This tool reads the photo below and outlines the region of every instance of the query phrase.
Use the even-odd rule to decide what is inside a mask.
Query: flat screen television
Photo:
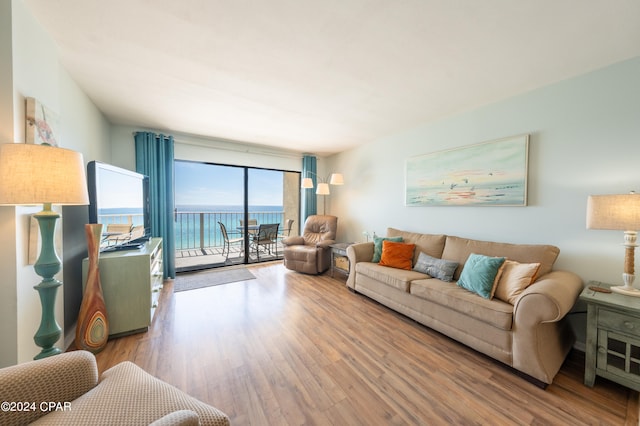
[[[103,224],[101,243],[100,251],[111,251],[138,248],[151,237],[149,191],[149,180],[147,176],[125,169],[97,161],[90,161],[87,167],[87,174],[89,198],[89,222]]]

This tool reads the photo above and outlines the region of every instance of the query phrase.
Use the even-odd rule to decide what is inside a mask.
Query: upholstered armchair
[[[319,274],[329,269],[331,262],[331,254],[329,245],[335,243],[337,224],[337,217],[328,215],[312,215],[306,219],[302,236],[292,236],[282,240],[284,247],[284,266],[291,270],[309,274]]]
[[[229,426],[229,418],[219,410],[188,395],[176,388],[150,375],[131,362],[123,362],[105,371],[99,379],[97,365],[94,355],[86,351],[74,351],[55,356],[0,369],[0,399],[4,401],[0,416],[0,425],[21,425],[31,423],[49,425],[122,425],[151,424],[155,426],[196,425]]]

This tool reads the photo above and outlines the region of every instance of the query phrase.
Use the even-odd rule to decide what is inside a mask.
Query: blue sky
[[[101,171],[98,183],[99,187],[97,193],[99,209],[122,208],[130,208],[135,207],[143,209],[143,186],[141,178],[132,178],[131,175],[112,171],[109,169],[100,169]]]
[[[175,161],[175,205],[243,205],[243,177],[244,171],[242,167],[219,166],[193,162]],[[249,205],[272,205],[279,206],[283,205],[283,172],[259,169],[249,169]]]

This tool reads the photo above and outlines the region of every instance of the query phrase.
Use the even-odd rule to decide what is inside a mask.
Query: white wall
[[[12,134],[4,136],[0,142],[25,142],[25,97],[35,97],[60,115],[61,146],[83,152],[86,161],[93,155],[103,156],[109,143],[109,124],[86,96],[76,85],[59,62],[56,46],[20,0],[2,1],[3,24],[2,37],[10,36],[11,52],[2,51],[0,61],[4,71],[7,62],[11,64],[11,72],[7,79],[12,82],[12,101],[9,109],[0,110],[1,122],[5,122],[9,116],[12,125]],[[3,244],[15,252],[2,254],[2,262],[4,294],[10,297],[0,299],[0,323],[6,323],[11,330],[0,329],[3,349],[0,353],[0,366],[9,365],[32,359],[40,350],[33,341],[33,336],[39,325],[41,309],[37,292],[32,289],[40,280],[27,260],[27,255],[30,215],[42,209],[37,207],[2,207],[0,229],[8,231],[2,234],[16,244]],[[83,233],[82,222],[75,222],[66,227],[64,240],[76,243],[78,232]],[[58,323],[64,328],[63,302],[65,294],[62,287],[58,293],[55,312]],[[58,240],[62,241],[62,225],[57,226]],[[69,252],[79,251],[78,245],[69,248]],[[15,328],[17,335],[14,339],[4,333],[13,334]],[[62,339],[57,346],[66,346]],[[63,271],[56,278],[62,279]]]
[[[346,241],[364,241],[363,231],[374,231],[383,236],[387,227],[429,233],[440,233],[505,242],[554,244],[562,250],[555,267],[574,271],[586,281],[591,280],[620,283],[623,264],[622,232],[585,230],[586,199],[589,194],[625,193],[633,189],[640,192],[640,57],[434,123],[417,127],[329,158],[330,168],[344,172],[346,185],[332,192],[331,211],[339,217],[339,239]],[[409,157],[501,138],[522,133],[530,133],[529,168],[529,205],[525,207],[404,207],[404,163]]]
[[[3,276],[3,281],[0,285],[0,336],[2,343],[0,347],[0,367],[15,364],[17,360],[17,310],[16,301],[17,297],[16,278],[16,251],[12,244],[6,244],[6,241],[15,241],[15,209],[10,207],[0,207],[0,233],[3,237],[4,244],[0,244],[0,270]],[[6,1],[0,1],[0,77],[0,130],[0,143],[10,143],[13,139],[13,86],[12,55],[13,49],[11,23],[11,3]]]
[[[173,132],[124,126],[113,126],[111,139],[112,149],[112,160],[115,165],[135,171],[135,157],[134,132],[141,131],[148,131],[174,136],[175,146],[175,159],[184,160],[232,165],[277,169],[291,171],[301,171],[301,153],[241,143],[194,136]]]

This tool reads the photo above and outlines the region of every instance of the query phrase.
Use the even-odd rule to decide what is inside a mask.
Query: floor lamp
[[[625,256],[623,278],[624,285],[611,287],[612,291],[626,295],[640,297],[640,291],[632,286],[635,278],[634,271],[635,247],[637,247],[637,231],[640,227],[640,195],[633,192],[629,194],[615,195],[594,195],[588,197],[587,210],[587,229],[619,230],[624,231]]]
[[[60,215],[51,209],[52,205],[88,205],[87,187],[82,154],[66,149],[45,145],[7,143],[0,145],[0,205],[28,205],[43,204],[43,210],[34,216],[38,222],[41,236],[41,250],[34,267],[35,271],[43,280],[33,288],[38,291],[42,309],[41,323],[34,337],[34,342],[43,350],[33,359],[39,359],[60,353],[61,349],[54,346],[61,336],[61,329],[56,321],[54,312],[57,289],[62,283],[53,277],[61,270],[61,263],[55,251],[54,238],[55,225]]]
[[[328,179],[328,183],[324,180],[320,179],[317,185],[316,192],[317,195],[322,195],[326,197],[326,195],[330,195],[329,185],[344,185],[344,179],[342,173],[332,173]],[[314,184],[312,178],[304,178],[301,183],[301,188],[308,189],[313,188]],[[326,198],[323,198],[323,214],[327,215],[326,214]],[[306,172],[312,174],[319,178],[317,174],[310,172]]]

